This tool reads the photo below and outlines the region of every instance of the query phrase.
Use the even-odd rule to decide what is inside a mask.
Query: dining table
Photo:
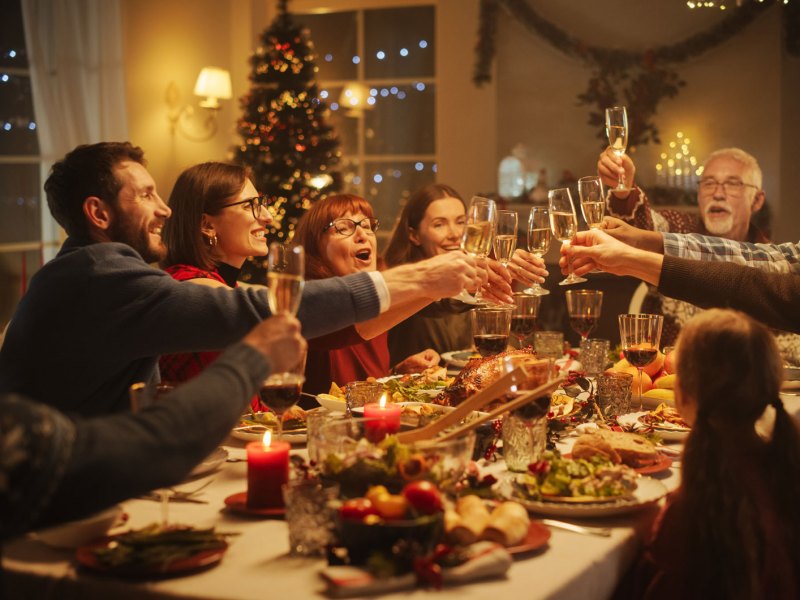
[[[2,552],[5,586],[10,598],[68,600],[111,599],[166,599],[259,600],[266,598],[323,598],[330,594],[320,573],[326,566],[325,559],[290,556],[287,525],[280,517],[266,518],[240,514],[227,508],[224,499],[247,489],[245,442],[230,437],[222,443],[229,459],[211,472],[176,487],[180,490],[206,486],[195,497],[202,502],[170,502],[169,523],[214,528],[219,532],[235,534],[221,562],[208,569],[180,576],[155,579],[120,578],[86,570],[75,561],[75,551],[49,548],[33,534],[8,542]],[[607,537],[552,528],[548,545],[530,553],[516,556],[506,575],[437,590],[423,587],[380,595],[385,599],[434,597],[442,600],[478,598],[609,598],[640,554],[663,500],[626,514],[592,519],[559,518],[570,523],[611,529]],[[161,504],[148,499],[134,498],[121,503],[128,516],[127,528],[140,528],[161,520]],[[679,487],[681,443],[668,444],[674,463],[666,471],[651,475],[671,491]],[[800,415],[800,395],[785,395],[786,406],[795,416]],[[576,436],[562,437],[558,449],[568,452]],[[296,445],[291,452],[305,456],[305,447]],[[502,463],[495,463],[485,468],[502,470]]]

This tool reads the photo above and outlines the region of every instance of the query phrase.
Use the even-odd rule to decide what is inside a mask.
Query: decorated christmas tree
[[[251,90],[239,101],[244,113],[237,123],[242,142],[235,150],[235,161],[251,168],[256,189],[270,198],[270,205],[275,221],[268,235],[270,241],[290,242],[297,221],[312,203],[340,189],[340,175],[332,169],[340,162],[339,142],[330,126],[326,124],[327,105],[319,99],[315,76],[317,71],[315,50],[307,30],[297,23],[287,9],[287,0],[278,0],[278,16],[260,37],[260,44],[251,57]],[[266,260],[255,256],[244,267],[242,279],[260,283],[265,282]]]

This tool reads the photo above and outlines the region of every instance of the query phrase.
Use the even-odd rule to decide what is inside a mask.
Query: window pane
[[[365,73],[367,78],[406,77],[433,77],[435,68],[434,53],[435,9],[431,5],[418,7],[369,10],[365,11]]]
[[[357,24],[355,11],[323,14],[303,15],[297,16],[297,20],[308,28],[317,53],[316,63],[318,67],[317,80],[340,80],[355,79],[357,75],[357,64],[354,59],[357,55]],[[357,61],[362,58],[358,56]]]
[[[419,83],[414,85],[405,85],[373,87],[370,92],[376,91],[374,109],[366,111],[366,154],[433,154],[435,150],[435,86]]]
[[[36,241],[40,240],[40,195],[39,164],[0,164],[0,240],[5,243]]]
[[[30,78],[26,76],[20,76],[3,73],[0,68],[0,155],[38,155],[39,151],[38,142],[35,127]]]
[[[365,197],[370,200],[381,223],[381,229],[387,231],[391,229],[403,203],[413,191],[436,180],[436,167],[435,163],[420,161],[416,162],[400,162],[378,163],[369,161],[364,164],[366,168]]]
[[[24,35],[21,5],[19,0],[11,0],[2,3],[2,15],[0,15],[0,66],[24,68],[28,67],[27,55],[24,40]]]
[[[357,153],[358,149],[357,137],[358,133],[358,123],[356,118],[348,112],[347,108],[341,105],[342,86],[320,86],[319,93],[322,100],[327,103],[330,110],[328,123],[332,126],[340,142],[340,151],[345,155]]]

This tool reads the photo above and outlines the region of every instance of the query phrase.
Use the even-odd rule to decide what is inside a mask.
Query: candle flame
[[[386,394],[387,393],[383,393],[379,401],[379,406],[381,409],[385,409],[387,401]]]
[[[264,434],[262,439],[262,443],[264,447],[268,447],[271,446],[271,430],[267,429]]]

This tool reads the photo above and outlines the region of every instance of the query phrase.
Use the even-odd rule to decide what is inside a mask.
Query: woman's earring
[[[210,247],[212,248],[216,246],[218,242],[218,239],[216,233],[211,236],[206,238],[209,246]]]

